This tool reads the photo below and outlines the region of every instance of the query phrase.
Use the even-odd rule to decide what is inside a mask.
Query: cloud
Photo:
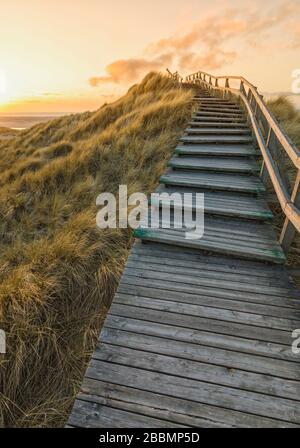
[[[170,49],[178,51],[185,51],[200,43],[209,48],[218,47],[220,43],[228,40],[233,37],[238,35],[244,31],[246,26],[245,21],[232,17],[238,12],[230,9],[219,15],[212,15],[197,22],[193,25],[188,33],[178,36],[177,33],[173,36],[158,41],[149,45],[146,50],[146,53],[156,53],[160,51]]]
[[[119,60],[115,61],[106,67],[107,76],[94,77],[90,78],[89,81],[90,85],[95,87],[101,84],[110,83],[120,83],[124,82],[126,83],[134,81],[139,77],[142,73],[154,70],[159,70],[163,66],[171,62],[171,59],[169,55],[160,55],[160,56],[150,59],[141,58],[137,59],[129,59]]]
[[[60,96],[64,96],[64,93],[60,92],[42,92],[41,95],[42,96],[48,97],[49,96],[53,97],[56,96],[56,97]]]
[[[270,45],[270,39],[267,38],[269,33],[278,28],[294,17],[300,7],[289,0],[283,0],[280,5],[262,15],[261,9],[255,9],[251,3],[242,9],[238,8],[228,8],[205,17],[191,25],[188,32],[175,34],[166,38],[154,42],[147,46],[142,57],[134,59],[126,59],[114,61],[105,68],[107,75],[89,78],[90,86],[96,86],[107,83],[127,83],[139,80],[147,71],[164,69],[168,67],[174,67],[181,72],[192,72],[202,68],[206,70],[215,70],[231,63],[238,57],[238,53],[233,50],[232,40],[237,39],[240,44],[256,47],[259,43],[260,47]],[[300,32],[297,28],[295,40],[300,46]]]
[[[193,53],[188,52],[182,55],[179,59],[178,64],[181,68],[185,69],[189,69],[193,71],[197,67],[204,67],[208,70],[215,70],[220,68],[227,64],[229,64],[235,60],[237,56],[237,53],[233,51],[225,51],[218,48],[213,52],[204,52],[200,55]]]
[[[296,49],[300,48],[300,25],[298,21],[297,23],[293,23],[289,28],[291,28],[293,32],[293,39],[290,46],[292,49]]]

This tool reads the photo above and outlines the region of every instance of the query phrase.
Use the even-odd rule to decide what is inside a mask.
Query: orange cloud
[[[143,59],[145,58],[133,59],[119,60],[115,61],[106,67],[107,76],[93,77],[89,79],[90,86],[97,86],[101,84],[108,83],[115,83],[130,82],[134,81],[138,78],[143,74],[149,71],[155,70],[159,70],[163,66],[170,63],[171,59],[170,55],[166,54],[167,55],[161,55],[153,59]]]
[[[261,47],[265,41],[261,38],[274,28],[278,28],[288,20],[293,18],[300,7],[289,0],[283,0],[281,4],[262,17],[260,10],[252,10],[248,3],[248,9],[242,9],[231,8],[203,18],[191,26],[189,31],[183,34],[179,33],[152,43],[146,47],[143,58],[118,60],[110,64],[106,67],[107,76],[103,76],[90,78],[89,82],[93,87],[105,83],[125,83],[136,81],[148,71],[161,69],[174,66],[180,71],[195,71],[201,68],[208,70],[215,70],[233,62],[239,55],[233,50],[226,50],[226,45],[230,44],[232,39],[236,38],[251,46],[256,46],[259,38]],[[197,55],[195,52],[197,47]]]

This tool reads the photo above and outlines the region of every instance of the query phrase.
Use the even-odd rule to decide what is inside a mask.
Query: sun
[[[14,96],[8,93],[0,93],[0,112],[4,112],[6,111],[8,106],[14,102]]]
[[[8,87],[7,82],[5,71],[0,69],[0,106],[2,106],[8,103],[12,100],[12,93],[8,91]]]

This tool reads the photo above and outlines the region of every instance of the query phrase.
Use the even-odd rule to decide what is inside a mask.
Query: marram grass
[[[96,196],[103,192],[118,193],[119,184],[128,184],[128,194],[139,191],[147,194],[153,191],[191,115],[192,90],[180,89],[168,78],[151,72],[139,85],[133,86],[126,95],[114,103],[104,106],[96,111],[62,117],[21,132],[16,138],[0,143],[0,323],[0,327],[7,332],[7,356],[0,358],[0,425],[23,427],[51,427],[64,425],[81,382],[87,363],[116,288],[130,249],[133,233],[129,230],[99,230],[96,226]]]
[[[132,232],[128,230],[98,230],[95,221],[97,209],[95,204],[97,195],[105,191],[118,193],[119,184],[128,184],[128,194],[138,191],[148,193],[153,191],[190,117],[192,90],[179,90],[170,79],[151,73],[139,85],[133,86],[123,98],[96,111],[62,117],[33,127],[20,133],[13,139],[0,142],[0,325],[7,333],[7,356],[0,358],[0,426],[45,427],[63,426],[68,416],[102,324],[112,299],[129,252],[132,240]],[[300,113],[284,98],[269,102],[269,106],[278,120],[296,144],[300,145]],[[299,263],[300,247],[296,239],[291,254],[291,262]],[[273,206],[279,228],[282,223],[283,217],[279,207]]]

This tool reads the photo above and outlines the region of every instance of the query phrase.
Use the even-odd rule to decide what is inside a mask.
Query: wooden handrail
[[[243,77],[237,76],[215,76],[203,71],[199,71],[186,77],[185,82],[199,85],[207,89],[222,93],[225,98],[228,95],[233,95],[240,99],[244,105],[255,136],[263,158],[263,168],[261,174],[264,180],[267,173],[271,180],[279,202],[285,216],[286,220],[281,234],[280,241],[284,250],[288,251],[295,235],[295,231],[300,232],[300,151],[281,128],[276,120],[266,105],[262,97],[258,92],[256,87]],[[280,172],[281,167],[278,167],[271,153],[281,146],[296,168],[298,173],[293,192],[290,193]],[[267,138],[266,140],[259,124],[259,118],[264,120],[267,130]],[[230,87],[230,81],[237,81],[241,84],[239,89]],[[224,86],[221,86],[221,81],[224,81]]]
[[[173,73],[167,68],[166,70],[168,74],[171,78],[177,82],[182,83],[184,82],[184,78],[180,76],[178,72]]]

